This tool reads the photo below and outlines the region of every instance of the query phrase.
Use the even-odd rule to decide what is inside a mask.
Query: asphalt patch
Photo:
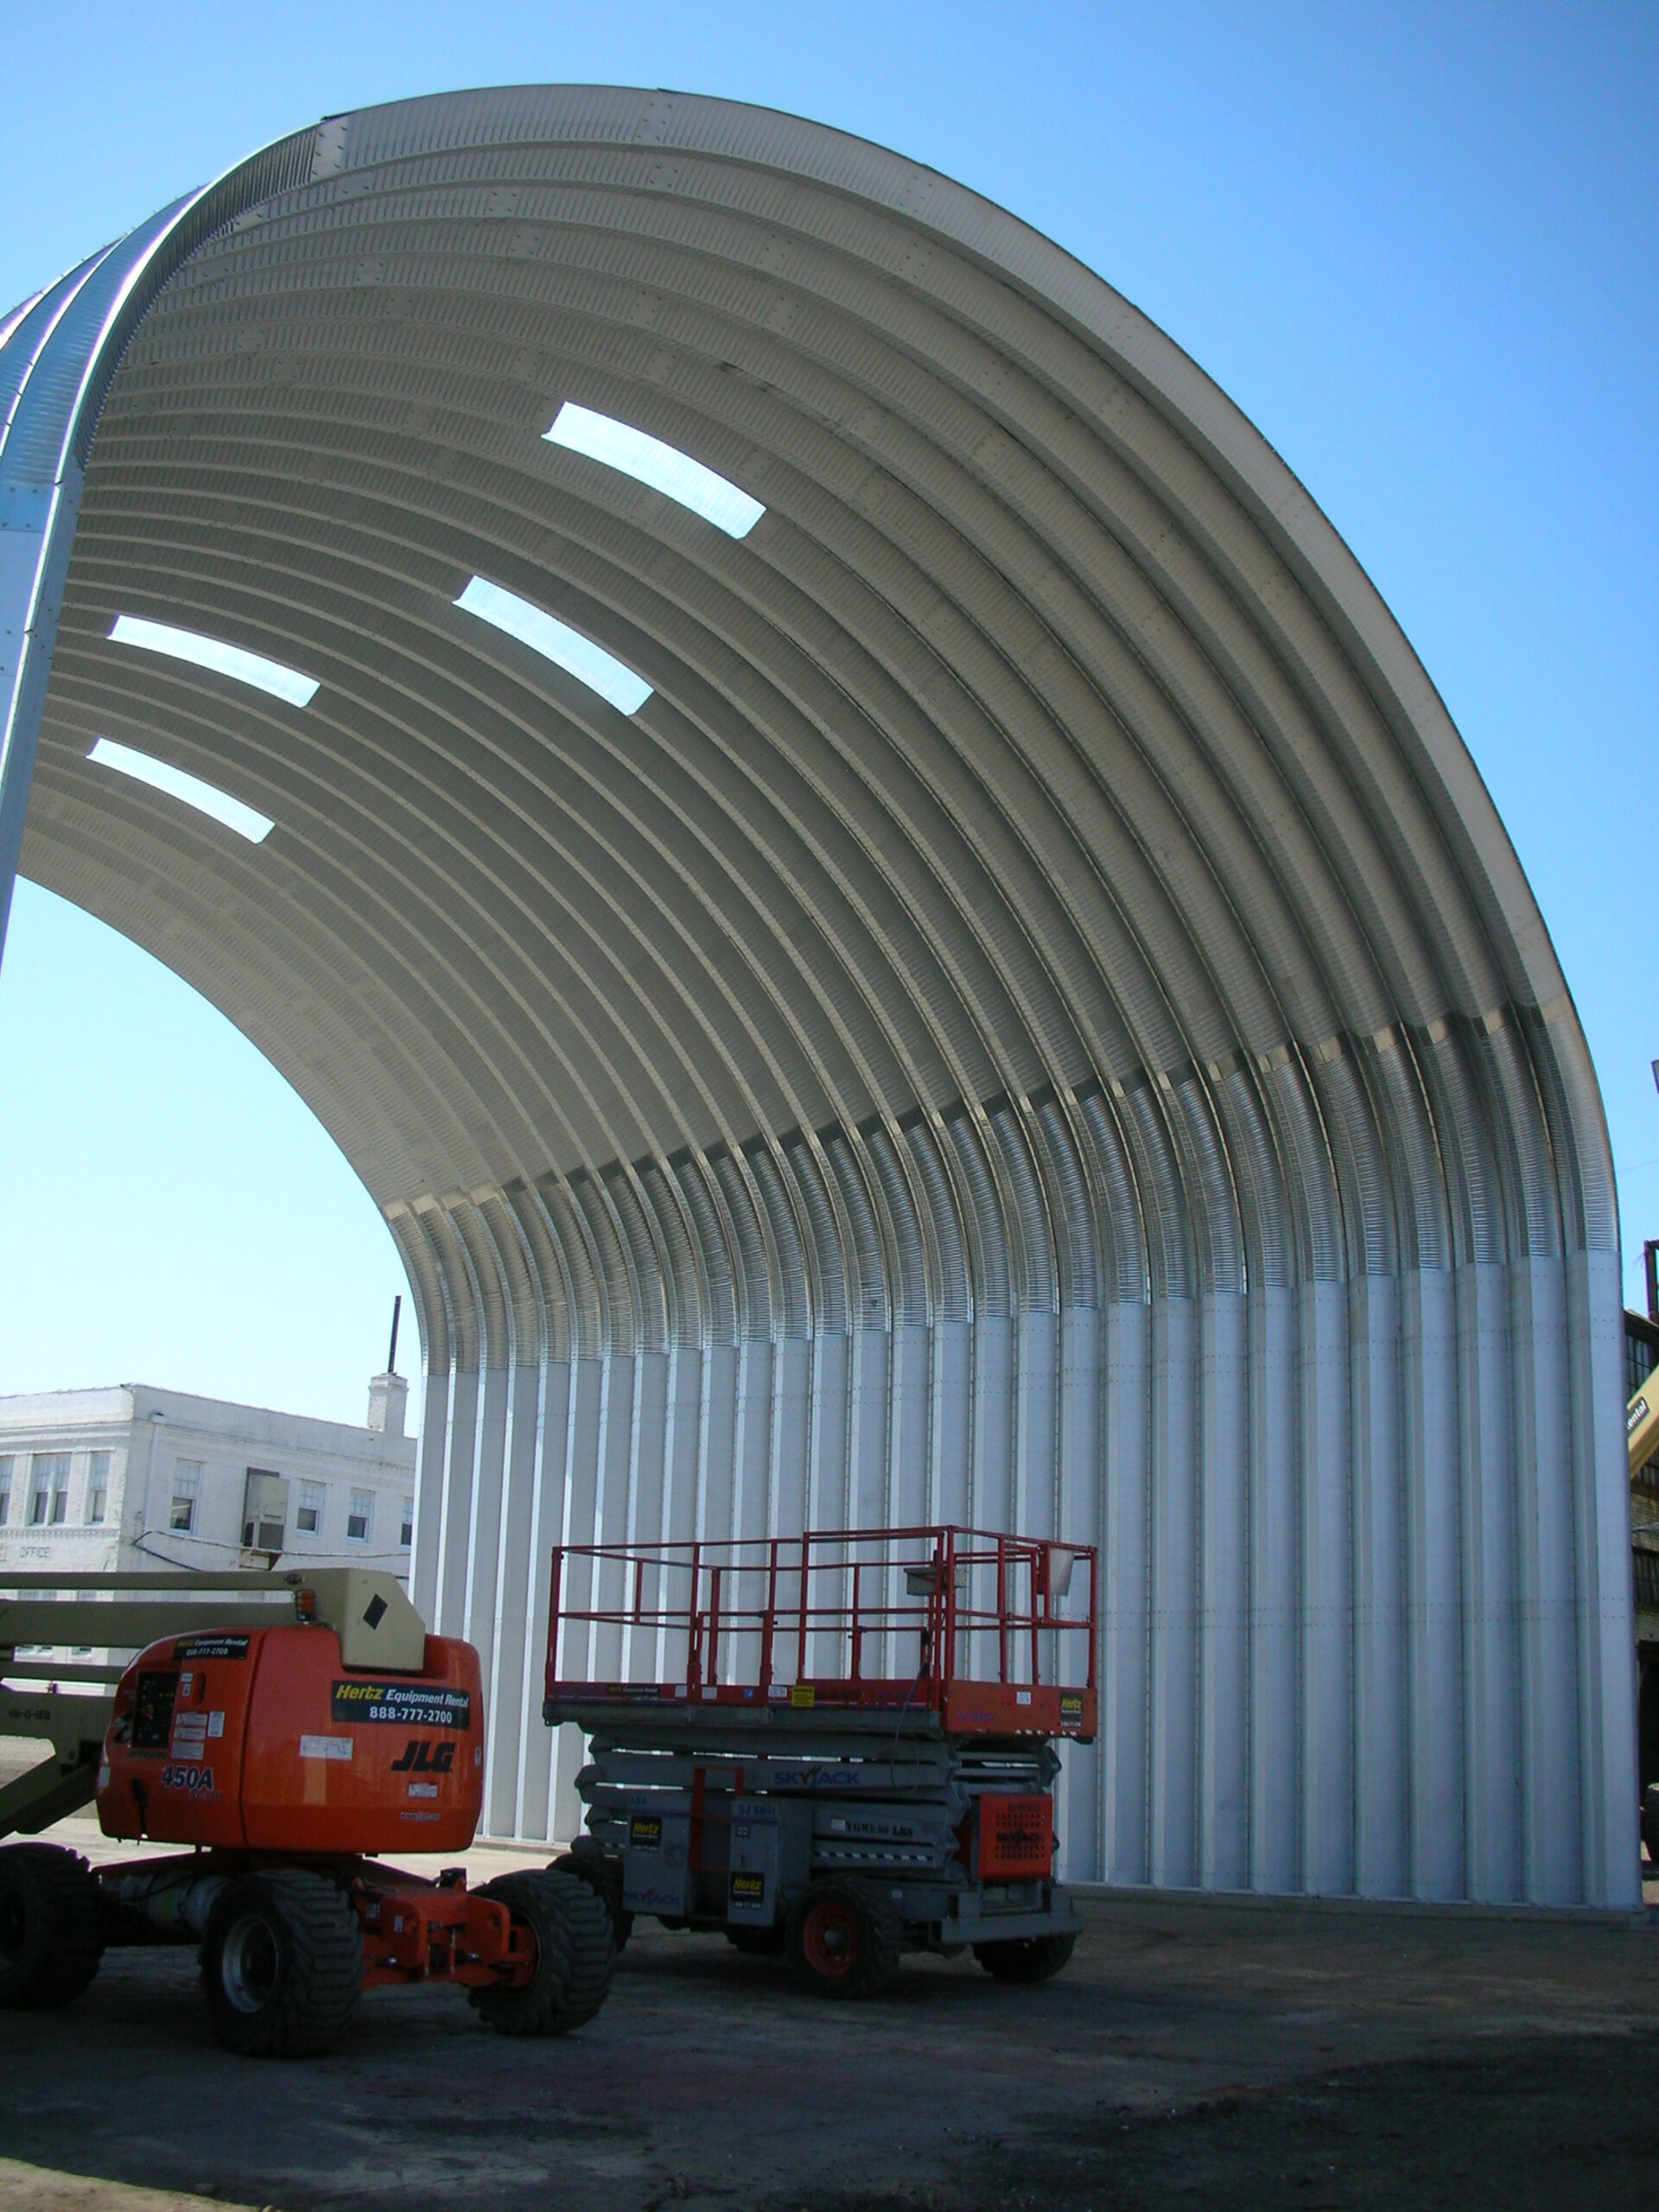
[[[1478,2055],[1355,2067],[1157,2113],[1117,2108],[1051,2129],[1037,2124],[965,2145],[950,2174],[889,2190],[819,2194],[791,2190],[771,2198],[766,2212],[1007,2212],[1042,2206],[1048,2212],[1161,2212],[1188,2203],[1209,2212],[1624,2212],[1659,2204],[1659,2033],[1495,2039]]]

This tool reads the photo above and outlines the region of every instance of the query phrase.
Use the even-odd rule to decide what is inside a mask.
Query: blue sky
[[[665,86],[784,107],[899,148],[1002,203],[1079,255],[1173,334],[1258,423],[1345,536],[1403,624],[1472,749],[1531,879],[1590,1035],[1612,1128],[1633,1303],[1643,1235],[1659,1235],[1659,1032],[1652,901],[1659,444],[1652,367],[1659,353],[1659,8],[1485,6],[946,5],[445,4],[82,5],[7,10],[9,109],[0,155],[0,308],[257,144],[328,111],[474,83],[575,79]],[[20,884],[0,988],[0,1391],[137,1379],[357,1420],[402,1274],[377,1213],[321,1129],[242,1038],[163,969],[60,901]]]

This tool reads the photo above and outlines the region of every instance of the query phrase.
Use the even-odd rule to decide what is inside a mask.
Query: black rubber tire
[[[610,1987],[617,1955],[609,1909],[596,1890],[579,1876],[550,1870],[515,1872],[495,1878],[475,1894],[505,1903],[514,1921],[528,1927],[535,1941],[537,1963],[530,1982],[519,1986],[494,1986],[468,1991],[469,2000],[486,2024],[502,2034],[525,2037],[562,2034],[583,2024],[597,2013]]]
[[[619,1954],[626,1948],[632,1929],[634,1916],[622,1904],[622,1868],[620,1863],[599,1851],[563,1853],[545,1871],[553,1874],[569,1875],[588,1885],[605,1904],[611,1917],[614,1946]]]
[[[1052,1978],[1065,1967],[1072,1955],[1077,1938],[1074,1933],[1059,1933],[1016,1940],[976,1943],[973,1947],[975,1958],[993,1978],[1009,1982],[1036,1983]]]
[[[239,1878],[220,1892],[210,1910],[201,1947],[202,1982],[215,2037],[222,2047],[243,2056],[280,2058],[313,2055],[333,2044],[343,2030],[362,1991],[363,1951],[360,1926],[347,1897],[327,1877],[298,1869],[278,1869]]]
[[[787,1926],[786,1946],[791,1968],[798,1985],[810,1993],[840,1999],[861,1999],[879,1994],[892,1985],[899,1969],[902,1940],[901,1922],[887,1898],[855,1882],[828,1877],[810,1885],[792,1908]]]
[[[0,2008],[49,2010],[67,2004],[84,1992],[97,1973],[104,1946],[105,1910],[101,1891],[84,1857],[56,1846],[29,1843],[0,1848]]]
[[[776,1957],[785,1954],[787,1941],[786,1929],[779,1925],[770,1928],[728,1924],[724,1930],[728,1943],[740,1953],[746,1955]]]

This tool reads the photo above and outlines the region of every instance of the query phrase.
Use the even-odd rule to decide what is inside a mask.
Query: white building
[[[368,1421],[361,1427],[131,1383],[104,1389],[0,1396],[0,1572],[130,1572],[181,1565],[207,1570],[264,1565],[271,1553],[289,1562],[369,1564],[407,1580],[412,1534],[416,1445],[404,1432],[408,1384],[400,1376],[379,1375],[371,1382]]]

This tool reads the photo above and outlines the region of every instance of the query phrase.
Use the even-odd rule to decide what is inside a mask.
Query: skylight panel
[[[454,604],[516,638],[591,688],[624,715],[633,715],[652,695],[652,688],[627,666],[587,638],[540,608],[484,578],[474,575]]]
[[[118,616],[109,633],[111,639],[184,660],[254,686],[296,707],[307,706],[319,688],[318,681],[271,660],[226,643],[166,624],[123,614]]]
[[[275,826],[273,821],[204,780],[153,757],[105,738],[98,738],[86,756],[91,760],[151,786],[213,817],[252,843],[262,842]]]
[[[620,421],[566,400],[543,438],[623,472],[703,517],[735,539],[744,538],[766,510],[764,505],[725,478],[672,446]]]

